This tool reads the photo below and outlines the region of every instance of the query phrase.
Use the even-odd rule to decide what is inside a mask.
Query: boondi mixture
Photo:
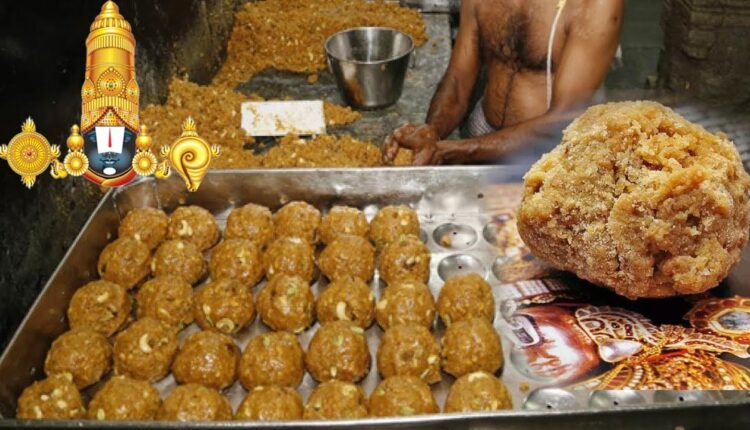
[[[249,80],[254,74],[267,68],[302,73],[313,73],[326,69],[324,45],[327,38],[336,33],[353,27],[370,26],[384,26],[394,28],[413,37],[417,46],[423,45],[427,40],[426,27],[419,11],[402,7],[397,4],[382,1],[366,2],[359,0],[267,0],[246,4],[236,15],[234,28],[228,44],[227,59],[221,70],[215,79],[215,83],[232,87],[238,83]]]
[[[162,105],[149,105],[141,113],[141,122],[148,127],[157,149],[172,142],[181,135],[181,122],[190,115],[197,120],[199,134],[208,141],[222,146],[222,156],[213,161],[212,168],[271,167],[371,167],[381,165],[378,146],[347,136],[338,137],[330,135],[306,139],[288,136],[266,154],[258,155],[253,150],[256,141],[241,128],[241,103],[250,100],[263,100],[256,95],[246,96],[233,90],[236,84],[251,79],[253,75],[267,68],[309,74],[308,81],[313,86],[317,81],[317,72],[325,69],[324,41],[330,36],[347,28],[362,26],[390,26],[411,35],[419,47],[427,41],[425,22],[418,11],[381,1],[367,2],[360,0],[267,0],[247,4],[236,14],[234,28],[228,44],[227,60],[211,85],[201,86],[176,77],[170,84],[168,100]],[[350,124],[360,119],[362,115],[348,107],[323,102],[327,127],[335,127]],[[411,165],[412,156],[409,150],[401,150],[394,165]]]

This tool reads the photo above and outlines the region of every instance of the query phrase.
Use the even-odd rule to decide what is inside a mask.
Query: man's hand
[[[388,136],[386,138],[381,148],[381,154],[383,165],[391,165],[395,159],[400,148],[400,144],[399,140],[402,136],[411,134],[417,127],[416,125],[408,123],[398,128]]]
[[[400,148],[404,148],[411,149],[414,153],[413,165],[424,165],[441,164],[437,156],[437,148],[436,144],[440,140],[439,135],[435,128],[429,125],[425,125],[417,126],[413,124],[407,124],[394,131],[391,135],[386,138],[382,148],[382,155],[384,164],[391,164],[395,158]]]

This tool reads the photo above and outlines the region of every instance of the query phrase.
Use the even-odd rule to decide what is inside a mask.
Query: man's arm
[[[460,124],[467,112],[470,96],[477,78],[481,63],[480,55],[476,3],[483,0],[463,0],[461,7],[461,18],[459,30],[448,67],[432,99],[425,124],[420,126],[407,124],[397,129],[387,137],[381,147],[383,164],[391,164],[398,153],[400,146],[409,146],[415,148],[430,148],[426,151],[416,150],[414,164],[431,164],[437,142],[446,137]]]
[[[476,14],[476,6],[477,0],[463,0],[461,7],[459,30],[448,67],[432,99],[426,120],[426,124],[433,127],[440,137],[444,138],[457,128],[467,113],[470,96],[477,79],[481,64],[479,41],[479,32]]]
[[[545,114],[524,122],[481,137],[455,141],[439,141],[432,162],[460,163],[470,161],[484,161],[493,160],[514,152],[532,140],[551,133],[556,133],[578,114],[585,105],[604,79],[617,47],[622,23],[623,0],[590,0],[582,12],[583,16],[572,27],[555,74],[551,107]]]

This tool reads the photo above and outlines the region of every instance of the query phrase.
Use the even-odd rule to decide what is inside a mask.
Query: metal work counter
[[[362,118],[349,126],[329,127],[328,132],[332,134],[349,134],[361,140],[370,140],[377,145],[395,128],[407,122],[423,122],[433,94],[447,66],[451,52],[451,32],[448,14],[424,14],[429,40],[415,51],[413,65],[407,73],[402,96],[396,104],[386,109],[362,112]],[[307,75],[273,70],[268,70],[254,76],[251,80],[238,86],[237,90],[246,94],[255,93],[267,99],[281,99],[289,97],[297,100],[312,99],[322,99],[344,105],[332,75],[327,71],[319,72],[319,81],[314,84],[307,83]]]

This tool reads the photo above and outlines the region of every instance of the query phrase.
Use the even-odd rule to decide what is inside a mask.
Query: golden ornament
[[[148,135],[148,131],[146,125],[140,125],[140,132],[135,142],[137,150],[137,152],[132,161],[133,170],[140,176],[149,176],[155,173],[158,167],[158,160],[150,149],[152,145],[152,138]]]
[[[52,167],[52,176],[57,179],[61,179],[69,175],[76,177],[83,176],[89,167],[89,161],[87,157],[82,151],[84,144],[84,139],[80,134],[80,130],[77,125],[73,125],[69,136],[66,141],[67,146],[69,150],[62,163],[55,161]]]
[[[196,124],[192,117],[188,117],[182,125],[182,135],[170,146],[162,147],[161,154],[165,159],[159,166],[156,176],[164,179],[169,176],[171,168],[175,169],[184,180],[189,191],[196,192],[210,166],[211,158],[220,156],[220,147],[216,145],[210,145],[202,138],[198,134],[196,130]]]
[[[31,188],[34,184],[37,176],[47,170],[50,164],[59,157],[60,151],[58,145],[50,145],[47,139],[36,131],[36,126],[32,119],[28,118],[23,124],[21,133],[14,136],[8,144],[0,146],[0,158],[6,159],[9,165],[14,172],[21,176],[21,180],[27,188]]]
[[[81,112],[80,131],[85,141],[84,148],[98,146],[92,132],[101,128],[123,127],[128,131],[127,136],[136,135],[139,129],[139,91],[136,79],[135,54],[136,41],[130,25],[120,12],[118,6],[112,1],[106,1],[91,25],[86,42],[86,61],[85,78],[81,88]],[[124,186],[136,177],[131,158],[123,169],[114,169],[96,162],[92,159],[83,177],[97,184],[109,187]],[[133,141],[119,137],[111,147],[117,148],[119,153],[130,156],[136,153],[137,149]],[[73,136],[73,151],[77,144],[77,137]]]
[[[722,358],[718,354],[731,354],[740,358],[749,358],[747,346],[732,339],[681,326],[663,324],[658,326],[640,314],[626,309],[606,306],[587,306],[575,310],[575,316],[581,330],[599,346],[598,351],[602,360],[613,365],[611,369],[590,379],[574,384],[572,388],[604,390],[634,389],[639,390],[669,389],[674,390],[681,389],[700,390],[713,389],[745,390],[750,389],[750,370],[741,365]]]
[[[68,172],[66,170],[65,165],[56,159],[54,159],[50,167],[50,172],[51,176],[55,179],[62,179],[68,176]]]
[[[143,176],[148,176],[154,174],[157,169],[158,161],[155,155],[149,151],[139,151],[134,157],[132,163],[133,169],[138,175]]]
[[[91,25],[89,34],[86,40],[87,56],[85,78],[81,92],[82,104],[81,128],[85,133],[97,126],[125,126],[135,133],[139,128],[139,92],[135,74],[135,48],[136,42],[129,23],[120,13],[119,8],[113,1],[107,1],[103,5],[99,14]]]
[[[728,338],[750,347],[750,297],[735,296],[733,297],[712,297],[702,300],[695,305],[684,317],[693,327],[702,332]]]
[[[82,152],[78,151],[70,151],[66,156],[63,163],[65,171],[72,176],[78,177],[84,174],[88,170],[89,164],[88,158]]]
[[[80,135],[79,130],[79,126],[75,125],[71,128],[71,133],[67,140],[67,146],[69,150],[74,151],[79,151],[83,149],[84,145],[84,138]]]
[[[152,138],[148,135],[148,131],[146,125],[140,125],[140,132],[136,140],[136,148],[140,151],[146,151],[150,149],[152,145]]]

